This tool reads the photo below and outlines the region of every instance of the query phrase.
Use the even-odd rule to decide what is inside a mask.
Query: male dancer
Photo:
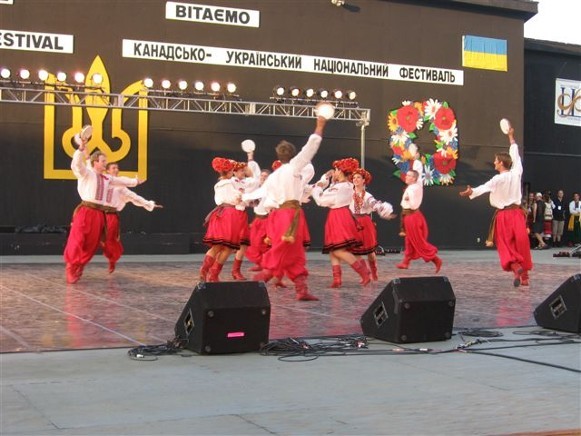
[[[106,220],[105,212],[115,210],[106,204],[105,195],[110,186],[125,186],[134,187],[143,182],[136,178],[118,177],[103,174],[106,168],[107,160],[106,155],[99,151],[94,152],[90,158],[90,167],[85,162],[85,151],[88,140],[80,137],[78,148],[74,153],[71,165],[71,169],[78,180],[77,189],[82,200],[79,206],[74,211],[70,231],[64,252],[65,268],[67,283],[73,284],[77,282],[82,275],[84,266],[90,261],[97,249],[104,233]]]
[[[276,146],[277,157],[283,164],[272,173],[264,183],[263,188],[266,195],[265,208],[270,211],[267,227],[267,233],[272,245],[270,249],[264,254],[262,264],[264,270],[255,276],[253,280],[261,280],[266,282],[274,276],[281,277],[285,274],[295,283],[296,300],[307,301],[319,300],[315,296],[309,293],[307,282],[306,256],[303,242],[308,234],[307,223],[300,203],[305,188],[302,178],[301,171],[309,164],[316,153],[320,145],[326,121],[322,116],[317,116],[315,131],[297,155],[293,144],[286,141],[281,142]]]
[[[400,269],[408,269],[411,261],[421,257],[426,262],[433,262],[436,268],[435,273],[439,272],[442,265],[442,261],[437,255],[437,248],[427,241],[428,233],[428,226],[424,216],[419,209],[423,198],[423,183],[418,183],[420,175],[416,170],[409,170],[405,176],[407,187],[404,192],[401,200],[403,226],[405,230],[405,247],[404,258],[402,262],[395,266]]]
[[[502,269],[506,271],[512,271],[514,275],[513,285],[517,287],[521,285],[529,286],[529,271],[533,267],[530,251],[529,239],[526,229],[526,214],[521,207],[521,181],[523,168],[517,144],[514,138],[514,130],[511,126],[508,133],[510,144],[509,153],[503,152],[495,154],[494,164],[495,170],[499,173],[483,185],[473,188],[469,184],[465,191],[460,192],[460,196],[472,199],[490,191],[489,202],[496,209],[491,226],[491,232],[487,243],[496,243]]]
[[[106,225],[107,229],[105,241],[102,244],[103,253],[109,261],[109,273],[113,273],[117,262],[123,253],[124,250],[120,238],[119,212],[123,210],[126,204],[130,202],[151,212],[156,208],[161,208],[164,206],[156,204],[153,200],[148,200],[138,195],[124,186],[120,187],[115,187],[111,186],[107,192],[106,197],[107,205],[113,207],[115,211],[106,211]],[[119,165],[113,162],[106,165],[106,173],[112,176],[117,177],[119,173]]]

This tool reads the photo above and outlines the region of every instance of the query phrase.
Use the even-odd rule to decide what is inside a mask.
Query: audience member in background
[[[531,242],[531,247],[534,237],[533,226],[534,216],[535,192],[529,192],[526,198],[523,202],[523,207],[527,213],[526,221],[527,233],[529,234],[529,238]]]
[[[562,238],[564,229],[565,213],[564,194],[564,190],[558,190],[556,198],[552,202],[552,209],[553,215],[552,230],[553,246],[558,247],[562,246]]]
[[[533,234],[537,241],[537,245],[534,249],[543,249],[547,247],[547,246],[543,239],[544,213],[545,205],[542,193],[538,192],[535,197],[535,202],[533,206]]]
[[[570,233],[570,242],[574,245],[581,243],[581,208],[580,195],[576,191],[573,195],[573,201],[571,201],[569,205],[569,209],[570,217],[568,223],[568,231],[572,233]]]
[[[543,223],[543,239],[546,244],[551,241],[552,237],[552,232],[553,210],[553,203],[551,199],[551,195],[550,191],[546,191],[543,195],[543,199],[545,207],[544,206]]]

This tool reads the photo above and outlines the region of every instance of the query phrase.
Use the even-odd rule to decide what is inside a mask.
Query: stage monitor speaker
[[[449,281],[447,277],[439,276],[429,277],[397,278],[391,281],[365,312],[360,320],[364,335],[395,343],[402,343],[425,342],[451,339],[456,299]]]
[[[186,348],[201,354],[219,354],[257,351],[269,341],[270,311],[270,303],[266,287],[263,282],[249,281],[239,282],[202,282],[198,284],[192,293],[175,326],[176,339]]]
[[[563,283],[542,303],[534,310],[534,318],[538,325],[544,328],[576,333],[581,333],[581,274],[577,274],[572,276]]]

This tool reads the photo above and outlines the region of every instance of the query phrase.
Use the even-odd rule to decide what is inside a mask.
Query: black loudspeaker
[[[242,282],[227,282],[199,283],[192,293],[175,326],[176,339],[186,348],[201,354],[218,354],[257,351],[269,341],[270,310],[270,303],[266,287],[264,282],[244,281]]]
[[[572,276],[559,286],[559,288],[534,310],[534,318],[538,325],[544,328],[576,333],[581,333],[581,274],[577,274]]]
[[[425,342],[451,339],[456,301],[450,282],[447,277],[440,276],[428,277],[399,278],[391,281],[365,312],[360,320],[364,335],[395,343],[402,343]]]

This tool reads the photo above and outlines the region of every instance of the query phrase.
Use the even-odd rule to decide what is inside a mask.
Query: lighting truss
[[[64,106],[112,108],[155,111],[176,112],[209,113],[236,115],[305,118],[314,118],[314,104],[296,104],[284,102],[253,102],[236,99],[229,100],[227,95],[215,98],[176,93],[175,91],[152,90],[143,95],[127,95],[101,92],[100,88],[90,89],[84,87],[59,89],[58,83],[54,88],[47,89],[43,85],[14,83],[0,83],[0,103],[13,103]],[[335,109],[334,120],[364,122],[368,125],[370,118],[370,109],[337,105]]]

